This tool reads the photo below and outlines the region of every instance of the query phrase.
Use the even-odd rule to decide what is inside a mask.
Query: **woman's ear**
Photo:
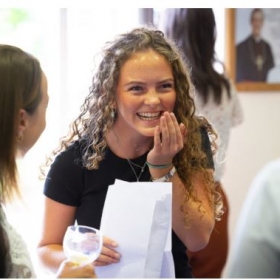
[[[111,112],[111,116],[113,120],[116,118],[117,109],[117,105],[115,100],[111,106],[110,105]]]
[[[117,103],[118,102],[114,101],[111,106],[112,109],[116,110],[117,108]]]
[[[18,134],[17,136],[19,140],[23,138],[23,134],[27,127],[28,127],[29,123],[27,116],[27,112],[23,109],[20,109],[19,114],[19,119],[18,130]]]

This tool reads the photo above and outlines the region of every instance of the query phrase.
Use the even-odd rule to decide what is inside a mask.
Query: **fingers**
[[[62,262],[56,274],[56,278],[97,278],[94,267],[92,264],[82,264],[78,265],[77,263],[73,262],[70,260],[64,260],[66,261]]]
[[[103,247],[102,251],[99,257],[94,263],[94,265],[98,266],[102,266],[107,265],[113,263],[118,263],[120,259],[121,255],[116,251],[115,250],[104,247]]]
[[[111,247],[113,248],[118,247],[118,243],[112,239],[108,237],[104,236],[103,237],[103,245],[107,247]]]
[[[168,114],[170,115],[166,114],[166,118],[167,120],[170,137],[170,145],[171,145],[175,146],[180,144],[181,142],[182,136],[180,130],[179,125],[175,116],[174,113],[172,113]]]
[[[187,131],[185,126],[182,122],[180,125],[180,131],[183,137],[183,140],[184,138],[187,134]]]
[[[178,145],[178,149],[181,150],[183,148],[185,135],[184,135],[186,132],[185,125],[182,123],[179,125],[175,116],[174,113],[171,113],[170,115],[172,122],[174,130],[172,130],[174,134],[174,136],[173,140],[174,140],[172,144],[175,145],[177,144]]]
[[[174,156],[183,148],[186,131],[185,125],[181,123],[180,126],[178,123],[174,113],[164,112],[163,116],[161,116],[160,120],[160,124],[155,128],[154,137],[154,145],[153,149],[149,153],[147,159],[149,163],[156,164],[166,164],[172,162]]]
[[[104,236],[103,239],[103,245],[101,253],[99,257],[94,263],[94,265],[98,266],[102,266],[107,265],[112,263],[116,263],[120,261],[121,255],[116,251],[118,250],[114,249],[118,247],[118,243],[117,243],[113,240],[109,238]]]
[[[159,126],[158,125],[155,129],[154,136],[154,147],[155,149],[159,149],[161,146],[161,131]]]
[[[185,127],[183,123],[179,125],[175,116],[171,111],[171,113],[165,112],[160,121],[161,140],[161,144],[164,149],[169,148],[175,152],[180,150],[183,146],[184,137],[183,133],[185,133]]]
[[[172,131],[169,130],[172,130],[172,121],[169,114],[166,111],[163,116],[162,116],[160,120],[161,138],[161,142],[162,146],[169,146],[170,142],[170,137],[172,137]]]

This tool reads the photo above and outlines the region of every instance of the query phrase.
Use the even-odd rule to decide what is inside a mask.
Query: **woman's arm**
[[[196,195],[198,201],[194,201],[191,197],[186,203],[182,204],[185,192],[185,187],[176,172],[170,180],[173,186],[172,217],[172,226],[175,233],[190,251],[196,251],[205,247],[208,242],[215,223],[214,214],[214,208],[211,204],[208,198],[208,194],[205,187],[208,183],[204,177],[204,173],[198,172],[193,175],[191,179],[193,187],[193,191]],[[175,155],[183,149],[184,145],[183,138],[186,134],[185,128],[183,124],[178,124],[174,114],[165,112],[160,122],[160,127],[155,128],[154,146],[148,155],[147,160],[151,165],[149,165],[151,176],[156,179],[165,175],[171,170],[172,166],[166,166],[166,168],[154,168],[152,165],[163,165],[171,163]],[[188,228],[186,225],[185,218],[188,212]],[[213,177],[213,171],[211,168],[210,172]]]
[[[45,270],[49,272],[56,273],[60,265],[66,258],[62,246],[64,235],[68,226],[74,224],[75,215],[76,207],[66,205],[55,201],[46,197],[45,202],[45,212],[44,214],[41,239],[38,245],[38,254],[40,262],[42,266]],[[103,237],[103,246],[101,254],[99,258],[95,261],[95,265],[106,265],[118,262],[120,257],[118,253],[114,248],[119,245],[113,240],[107,237]]]
[[[45,201],[45,205],[43,221],[42,232],[40,241],[38,245],[38,253],[39,259],[43,267],[48,271],[55,273],[58,269],[60,265],[66,258],[65,253],[64,255],[62,244],[64,235],[68,226],[74,223],[74,219],[76,210],[76,207],[69,206],[55,201],[46,197]]]
[[[210,203],[206,193],[204,185],[206,184],[205,179],[203,174],[197,172],[192,178],[192,183],[194,187],[193,191],[197,194],[197,199],[202,202],[197,202],[190,198],[184,205],[181,211],[181,207],[183,200],[185,189],[177,174],[175,174],[171,180],[173,184],[172,223],[173,230],[180,239],[190,251],[197,251],[205,247],[208,242],[215,223],[213,206]],[[188,222],[189,226],[186,227],[184,219],[187,212],[188,214]]]

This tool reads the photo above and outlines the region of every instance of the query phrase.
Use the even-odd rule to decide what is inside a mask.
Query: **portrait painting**
[[[227,9],[226,17],[227,23],[227,52],[226,65],[230,74],[234,80],[239,90],[250,91],[261,91],[280,90],[280,9],[272,8],[240,8],[236,9]]]

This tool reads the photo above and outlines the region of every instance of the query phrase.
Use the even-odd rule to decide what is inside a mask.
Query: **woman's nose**
[[[160,104],[160,99],[158,93],[154,90],[147,92],[146,96],[145,97],[145,104],[151,106],[155,106],[159,104]]]

